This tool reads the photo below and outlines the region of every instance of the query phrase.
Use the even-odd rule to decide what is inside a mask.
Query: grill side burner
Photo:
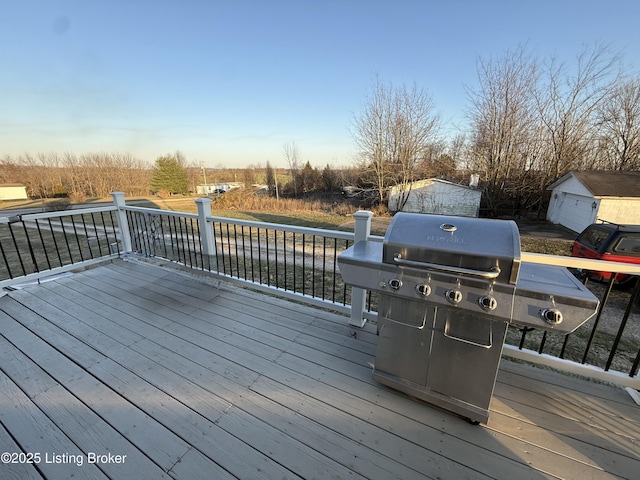
[[[564,333],[575,330],[595,313],[599,301],[564,268],[521,263],[519,234],[514,223],[509,221],[398,213],[390,224],[383,243],[367,241],[357,243],[338,257],[338,264],[346,284],[379,292],[380,296],[378,311],[378,343],[373,377],[382,383],[459,414],[475,422],[486,422],[507,328],[510,323]]]

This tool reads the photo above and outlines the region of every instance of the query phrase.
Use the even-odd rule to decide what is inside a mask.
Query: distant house
[[[552,223],[562,225],[576,232],[580,232],[590,224],[600,220],[622,224],[640,224],[640,172],[598,171],[574,171],[565,175],[547,188],[552,191],[546,218]]]
[[[414,182],[404,188],[400,186],[393,187],[390,192],[388,206],[389,210],[393,212],[402,211],[407,212],[436,214],[473,217],[478,217],[482,192],[473,186],[462,185],[436,178],[432,178]],[[471,183],[476,184],[477,179]]]
[[[213,183],[201,184],[196,186],[196,193],[204,195],[215,194],[226,192],[238,188],[244,188],[244,182],[222,182],[220,183]]]
[[[0,200],[21,200],[28,199],[25,186],[21,184],[0,184]]]

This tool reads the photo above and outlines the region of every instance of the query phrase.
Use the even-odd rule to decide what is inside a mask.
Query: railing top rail
[[[612,272],[629,274],[634,275],[640,275],[640,264],[634,264],[608,261],[604,260],[589,259],[574,257],[522,252],[521,256],[521,260],[525,262],[585,269],[590,270]]]
[[[54,218],[73,215],[78,215],[96,213],[110,211],[114,211],[118,208],[110,204],[109,206],[83,208],[79,208],[59,211],[17,215],[0,217],[0,223],[10,223],[16,220],[20,220],[24,221],[50,218]]]
[[[143,213],[148,213],[160,215],[180,217],[190,218],[197,219],[199,215],[189,213],[153,208],[143,207],[125,206],[121,208],[128,211]]]
[[[291,225],[254,221],[247,220],[213,216],[208,216],[206,221],[213,222],[219,222],[237,225],[241,225],[259,228],[265,228],[277,230],[314,235],[322,235],[333,238],[348,240],[353,240],[354,236],[354,232],[349,232],[309,227],[303,227]]]
[[[17,222],[15,221],[20,221],[21,217],[18,215],[14,215],[10,216],[6,216],[0,217],[0,224],[7,224]]]

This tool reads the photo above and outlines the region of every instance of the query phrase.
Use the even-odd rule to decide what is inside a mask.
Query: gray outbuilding
[[[432,178],[414,182],[406,186],[399,185],[392,188],[389,197],[388,207],[391,212],[404,211],[402,212],[435,214],[474,217],[478,217],[482,192],[476,188],[477,177],[471,180],[471,186],[463,185],[437,178]]]

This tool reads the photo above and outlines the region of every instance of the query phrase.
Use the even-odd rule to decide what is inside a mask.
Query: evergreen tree
[[[275,170],[271,165],[269,161],[267,161],[266,166],[266,182],[268,187],[269,195],[278,197],[277,180]]]
[[[186,193],[188,190],[188,178],[186,170],[176,155],[165,155],[157,159],[153,168],[151,182],[151,190],[154,192],[165,191],[169,193]]]
[[[324,185],[323,187],[326,192],[332,192],[336,191],[339,187],[339,181],[338,174],[331,168],[328,163],[323,170],[321,175]]]

